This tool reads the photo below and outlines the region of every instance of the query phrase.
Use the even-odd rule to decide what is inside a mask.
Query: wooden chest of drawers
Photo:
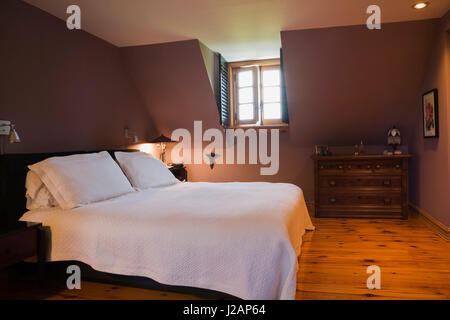
[[[408,218],[408,161],[411,155],[394,155],[390,156],[376,155],[350,156],[313,156],[315,167],[315,217],[347,217],[370,218]]]

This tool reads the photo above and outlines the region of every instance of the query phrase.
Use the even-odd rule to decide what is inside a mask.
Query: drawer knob
[[[391,204],[391,198],[385,198],[384,201],[385,204],[387,205]]]
[[[381,165],[377,164],[376,167],[376,169],[380,169],[381,167]]]
[[[391,186],[391,180],[384,180],[383,183],[384,186]]]
[[[322,165],[321,164],[320,169],[324,169],[324,166]]]
[[[367,165],[367,169],[371,169],[371,165]]]
[[[350,165],[348,165],[348,169],[351,169],[353,167]]]
[[[398,164],[396,164],[395,167],[396,169],[400,169],[400,165]]]
[[[333,204],[336,203],[337,199],[336,201],[336,198],[329,198],[329,203]]]
[[[330,186],[335,186],[336,184],[337,183],[333,180],[330,180],[329,183]]]
[[[343,169],[343,166],[341,165],[338,166],[339,169]]]

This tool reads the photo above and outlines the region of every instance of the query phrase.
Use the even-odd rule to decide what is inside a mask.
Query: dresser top
[[[411,158],[411,154],[391,155],[385,155],[375,154],[371,155],[368,154],[364,155],[339,155],[323,156],[319,156],[313,155],[312,158],[314,160],[369,160],[376,159],[380,160],[389,159],[398,159]]]

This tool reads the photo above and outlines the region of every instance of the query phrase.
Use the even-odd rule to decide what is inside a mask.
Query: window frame
[[[262,104],[263,85],[261,80],[262,75],[261,73],[263,69],[268,69],[276,67],[281,71],[280,59],[266,59],[264,60],[254,60],[234,62],[228,63],[228,69],[230,88],[229,96],[230,106],[230,128],[247,127],[255,127],[259,128],[264,127],[287,127],[288,125],[282,121],[282,110],[280,110],[280,119],[270,119],[264,120],[263,115],[264,112]],[[257,89],[257,96],[254,100],[254,118],[251,120],[247,120],[243,121],[238,119],[238,99],[237,94],[238,86],[237,73],[244,68],[254,68],[257,76],[253,78],[254,86],[254,90]],[[282,108],[282,89],[281,78],[280,81],[280,108]]]

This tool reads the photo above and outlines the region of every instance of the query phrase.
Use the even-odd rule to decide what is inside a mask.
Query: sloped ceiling
[[[367,17],[366,10],[369,5],[376,4],[381,7],[382,23],[425,19],[441,17],[450,7],[450,0],[429,0],[430,6],[422,10],[416,10],[411,7],[416,0],[246,0],[93,0],[26,0],[26,2],[38,7],[62,19],[67,19],[66,9],[68,5],[76,4],[81,7],[83,29],[117,46],[126,46],[143,45],[189,39],[198,39],[214,50],[220,52],[230,61],[275,57],[279,56],[280,30],[302,29],[365,24]]]
[[[183,128],[192,129],[194,120],[204,120],[210,127],[219,126],[218,112],[213,92],[203,58],[198,40],[188,40],[162,44],[121,48],[122,57],[131,77],[159,131],[169,136],[174,129]]]

